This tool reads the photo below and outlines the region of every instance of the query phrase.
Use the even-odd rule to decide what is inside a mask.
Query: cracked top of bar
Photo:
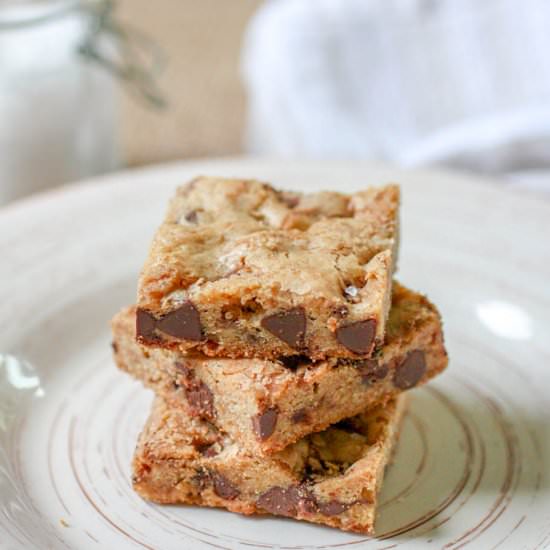
[[[399,188],[394,185],[367,189],[348,195],[332,192],[305,194],[278,191],[269,185],[257,181],[200,177],[179,188],[169,206],[166,217],[155,236],[139,282],[137,324],[137,340],[146,345],[201,351],[210,356],[272,358],[294,355],[304,355],[315,360],[327,357],[368,357],[383,339],[391,295],[391,282],[396,260],[398,235]]]

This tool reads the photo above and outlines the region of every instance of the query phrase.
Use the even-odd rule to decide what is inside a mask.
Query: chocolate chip
[[[189,405],[193,412],[198,416],[211,420],[215,417],[214,400],[213,394],[207,385],[203,382],[199,380],[192,380],[185,386],[185,395]]]
[[[237,488],[232,485],[227,478],[220,474],[216,472],[211,472],[210,475],[212,482],[214,491],[218,496],[227,500],[233,500],[239,496],[240,492]]]
[[[295,370],[302,364],[310,364],[311,362],[310,358],[304,355],[294,355],[290,356],[286,356],[280,357],[277,359],[287,368],[291,370]]]
[[[154,343],[159,341],[159,337],[155,333],[156,329],[175,337],[185,339],[198,341],[202,339],[202,331],[199,314],[194,305],[190,302],[186,302],[177,309],[164,315],[158,319],[152,314],[144,309],[138,308],[136,314],[136,334],[139,341],[147,343]]]
[[[397,388],[405,390],[414,387],[422,377],[426,369],[425,353],[420,350],[415,350],[408,353],[404,360],[396,368],[393,380],[394,384]]]
[[[369,353],[374,345],[377,321],[373,319],[369,319],[364,321],[360,321],[339,327],[336,331],[336,336],[338,341],[349,350],[355,353],[362,354]]]
[[[279,313],[264,317],[261,322],[261,326],[294,349],[298,349],[303,347],[304,339],[306,328],[306,317],[304,309],[300,307],[296,307]]]
[[[188,212],[184,217],[186,221],[193,224],[197,224],[198,222],[197,210],[193,210],[189,212]]]
[[[387,376],[389,369],[387,364],[379,364],[376,360],[372,359],[370,360],[362,361],[358,367],[361,375],[363,384],[369,386],[383,379]]]
[[[278,408],[270,408],[265,411],[252,418],[253,426],[254,430],[259,438],[263,441],[270,437],[273,433],[277,422],[278,416]]]
[[[260,496],[257,501],[257,505],[264,510],[272,514],[290,517],[296,516],[298,511],[298,506],[302,497],[301,497],[299,488],[295,486],[291,486],[285,489],[281,487],[273,487],[261,495]]]
[[[158,340],[155,334],[156,322],[156,318],[149,312],[139,307],[136,312],[136,335],[139,341],[148,342],[154,342]]]
[[[317,513],[318,510],[316,498],[306,489],[302,488],[301,493],[302,496],[299,502],[298,507],[299,511],[305,514],[312,514]]]
[[[111,343],[111,347],[114,354],[117,354],[119,349],[118,346],[118,344],[114,341],[112,342]]]
[[[294,423],[302,423],[307,421],[309,417],[307,410],[304,408],[302,408],[298,410],[292,415],[291,420]]]
[[[173,362],[177,373],[177,378],[173,386],[180,387],[183,385],[184,394],[192,413],[197,416],[210,420],[214,419],[215,415],[214,402],[214,397],[212,392],[208,386],[201,380],[196,379],[193,370],[187,366],[181,360]]]
[[[348,509],[350,505],[336,500],[332,500],[328,502],[323,502],[317,501],[317,506],[320,513],[327,516],[338,515],[342,513]]]
[[[317,501],[305,485],[293,485],[286,488],[280,487],[273,487],[261,495],[257,501],[257,505],[264,510],[275,515],[294,517],[300,514],[306,515],[316,513],[318,510]]]
[[[163,332],[177,338],[198,341],[202,340],[202,330],[199,313],[196,308],[191,302],[187,301],[178,308],[160,318],[157,322],[157,328]]]

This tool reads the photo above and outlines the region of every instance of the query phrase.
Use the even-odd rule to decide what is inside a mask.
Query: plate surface
[[[249,549],[372,548],[545,548],[550,541],[550,205],[456,175],[432,172],[406,172],[362,163],[274,163],[239,159],[174,165],[121,174],[56,191],[7,207],[0,214],[0,548],[161,549],[245,548]],[[397,180],[403,184],[402,246],[399,280],[428,294],[442,311],[451,362],[447,372],[428,387],[414,390],[394,464],[389,468],[381,499],[376,539],[284,519],[246,518],[218,510],[150,505],[131,492],[129,460],[152,395],[115,370],[110,354],[109,318],[123,305],[134,301],[136,280],[153,232],[175,185],[201,173],[261,178],[283,187],[309,191],[322,187],[349,191],[368,184]]]

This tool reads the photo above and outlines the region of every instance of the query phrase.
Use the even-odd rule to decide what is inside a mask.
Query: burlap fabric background
[[[260,0],[118,0],[117,17],[148,33],[164,50],[168,63],[159,81],[169,103],[169,108],[161,112],[146,108],[134,100],[127,93],[122,93],[121,110],[121,145],[126,162],[131,166],[183,158],[240,153],[245,111],[245,99],[238,72],[239,51],[243,31],[249,18],[259,4]]]

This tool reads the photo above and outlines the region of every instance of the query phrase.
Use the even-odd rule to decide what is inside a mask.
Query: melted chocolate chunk
[[[397,367],[395,371],[393,380],[394,384],[397,388],[405,390],[414,387],[421,379],[426,369],[425,353],[420,350],[415,350],[408,353],[404,360]]]
[[[118,352],[118,344],[114,341],[111,342],[111,347],[114,354],[117,354]]]
[[[297,515],[300,503],[304,497],[300,493],[300,489],[295,486],[291,486],[285,489],[281,487],[273,487],[261,495],[257,501],[257,505],[264,510],[272,514],[290,517],[294,517]]]
[[[191,380],[184,389],[186,398],[191,409],[199,416],[211,420],[215,417],[214,402],[214,398],[212,393],[208,386],[204,382],[197,380]]]
[[[362,361],[358,368],[359,368],[361,375],[363,384],[369,386],[383,379],[387,376],[389,369],[386,364],[381,364],[379,365],[377,361],[373,359],[373,360]]]
[[[336,337],[339,342],[350,351],[359,354],[365,354],[370,352],[374,344],[376,332],[376,320],[369,319],[364,321],[360,321],[339,327],[336,331]]]
[[[291,419],[293,423],[301,423],[306,422],[309,420],[309,416],[307,410],[304,408],[302,408],[298,410],[292,415]]]
[[[158,340],[158,338],[155,333],[156,325],[156,318],[149,312],[139,307],[136,312],[136,335],[139,340],[145,342],[154,342]]]
[[[304,344],[304,340],[306,329],[306,317],[304,309],[300,307],[297,307],[292,309],[264,317],[261,322],[262,327],[287,344],[294,349],[300,349]]]
[[[261,495],[257,501],[257,506],[272,514],[290,517],[295,517],[299,514],[309,514],[320,513],[328,516],[341,514],[351,506],[351,505],[334,500],[327,502],[321,502],[303,485],[298,486],[294,485],[287,488],[277,487],[273,487]]]
[[[203,336],[199,312],[191,302],[187,301],[178,308],[166,314],[156,322],[156,328],[169,335],[177,338],[198,341],[202,340]]]
[[[237,488],[233,486],[227,478],[220,474],[216,472],[210,472],[210,477],[212,481],[214,491],[218,496],[227,500],[233,500],[239,496],[240,492]]]
[[[198,341],[202,340],[202,330],[199,313],[195,307],[191,302],[185,302],[177,309],[164,315],[158,319],[151,313],[138,307],[136,314],[136,334],[138,341],[146,343],[155,343],[161,340],[154,331],[159,330],[171,336],[178,338]]]
[[[317,501],[317,506],[320,513],[327,516],[338,515],[342,513],[348,509],[350,505],[336,500],[332,500],[327,502],[323,502]]]
[[[273,433],[277,422],[278,416],[278,408],[270,408],[265,411],[252,418],[253,426],[255,432],[259,438],[263,441],[270,437]]]
[[[183,386],[183,390],[190,409],[193,414],[212,421],[215,417],[214,397],[212,392],[208,386],[201,380],[196,379],[193,370],[188,367],[181,361],[176,361],[174,365],[178,373],[174,386],[179,387]]]
[[[313,496],[308,490],[303,495],[302,499],[299,503],[299,509],[302,513],[307,514],[313,514],[318,511],[316,499]]]

